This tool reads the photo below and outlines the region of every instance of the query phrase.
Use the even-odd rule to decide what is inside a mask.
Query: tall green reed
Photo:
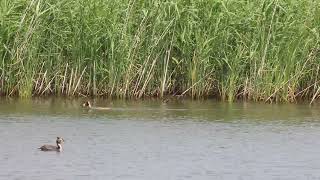
[[[3,0],[0,3],[0,36],[1,82],[0,93],[4,95],[26,97],[51,94],[73,96],[86,96],[90,95],[126,98],[153,96],[164,97],[170,95],[184,95],[196,98],[212,96],[228,101],[243,99],[272,102],[277,101],[287,101],[294,102],[299,99],[309,99],[311,103],[320,96],[319,79],[319,51],[320,1],[302,1],[294,0],[289,2],[281,0],[246,1],[242,0],[221,0],[185,1],[181,0],[161,1],[124,0],[118,1],[100,0]]]

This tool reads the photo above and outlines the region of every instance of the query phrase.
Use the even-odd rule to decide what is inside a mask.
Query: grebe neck
[[[61,144],[57,144],[57,147],[58,151],[62,151],[62,145]]]

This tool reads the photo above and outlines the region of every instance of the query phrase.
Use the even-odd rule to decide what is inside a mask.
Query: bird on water
[[[42,151],[54,151],[61,152],[62,150],[62,144],[64,143],[64,139],[61,137],[57,137],[56,141],[56,145],[44,145],[38,148],[39,149]]]
[[[90,102],[91,101],[86,101],[86,102],[82,104],[82,106],[90,109],[101,110],[109,110],[112,108],[106,107],[102,107],[92,106]]]

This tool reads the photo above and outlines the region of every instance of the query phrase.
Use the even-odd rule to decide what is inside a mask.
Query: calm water
[[[235,180],[263,180],[320,179],[320,106],[296,105],[272,105],[249,103],[242,103],[228,104],[211,101],[191,101],[171,102],[164,104],[157,101],[112,101],[98,100],[94,104],[113,107],[108,111],[88,111],[80,107],[81,100],[49,99],[35,99],[31,101],[22,101],[1,99],[0,106],[0,179],[42,179],[59,179],[78,180],[85,179],[140,180]],[[64,151],[60,153],[52,152],[41,152],[36,148],[43,144],[54,144],[56,136],[61,136],[65,138]]]

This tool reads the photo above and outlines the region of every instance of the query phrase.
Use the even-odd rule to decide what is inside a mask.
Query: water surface
[[[161,180],[185,180],[189,179],[204,180],[220,179],[225,180],[241,179],[245,180],[296,179],[320,179],[320,107],[301,104],[273,105],[254,103],[239,103],[229,104],[216,102],[212,100],[200,101],[175,101],[164,104],[159,101],[122,101],[96,100],[94,104],[113,107],[108,111],[90,111],[80,107],[82,100],[54,99],[35,99],[26,101],[10,99],[1,99],[0,106],[0,179],[78,179]],[[53,144],[57,135],[65,137],[64,151],[60,153],[52,152],[41,152],[36,148],[43,144]]]

